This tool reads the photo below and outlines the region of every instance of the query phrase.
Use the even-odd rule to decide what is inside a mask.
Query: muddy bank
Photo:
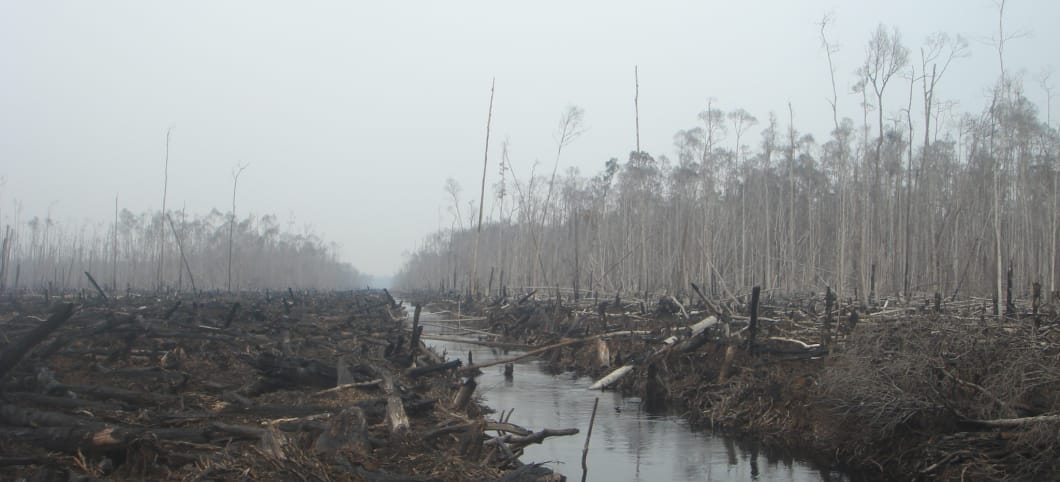
[[[935,304],[933,300],[883,301],[878,307],[829,306],[824,297],[764,302],[756,313],[755,343],[751,344],[749,306],[734,302],[725,306],[665,298],[651,302],[635,300],[580,301],[517,297],[487,301],[474,310],[462,299],[459,309],[486,318],[478,326],[499,336],[482,340],[560,346],[541,355],[557,371],[572,370],[598,379],[618,375],[608,388],[644,398],[645,402],[675,407],[697,426],[733,432],[772,444],[810,448],[819,462],[844,467],[867,479],[917,478],[947,480],[973,479],[1052,480],[1060,474],[1060,336],[1055,307],[1030,302],[1002,321],[990,316],[982,299]],[[687,328],[711,317],[718,319],[698,334]]]
[[[513,454],[526,444],[545,441],[549,427],[521,428],[517,416],[504,425],[486,419],[476,401],[455,399],[463,383],[454,371],[462,362],[440,358],[404,329],[404,308],[384,291],[312,293],[290,291],[279,293],[161,297],[131,294],[120,299],[71,295],[60,297],[5,296],[0,306],[0,478],[39,480],[201,480],[205,479],[447,481],[478,480],[548,480],[559,477],[539,467],[523,466]]]

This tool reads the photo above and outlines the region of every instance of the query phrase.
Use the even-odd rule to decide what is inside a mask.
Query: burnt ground
[[[1055,480],[1060,477],[1060,325],[1056,305],[1032,301],[1014,304],[1002,320],[992,315],[989,300],[887,299],[872,307],[838,303],[831,311],[823,296],[764,300],[756,311],[755,341],[751,342],[749,301],[681,303],[669,296],[651,300],[572,300],[568,298],[520,295],[471,301],[466,296],[434,299],[442,309],[486,317],[479,327],[497,334],[482,341],[561,346],[541,355],[555,371],[572,370],[598,379],[626,365],[633,369],[608,388],[641,397],[647,404],[679,410],[696,426],[756,438],[769,445],[807,450],[816,463],[844,469],[858,479],[991,480]],[[695,335],[686,327],[715,314],[719,322]]]
[[[7,294],[0,303],[0,479],[51,480],[368,480],[389,481],[548,480],[552,475],[538,467],[521,466],[517,458],[523,444],[534,443],[535,432],[511,423],[500,424],[483,418],[488,409],[471,401],[453,404],[462,381],[451,362],[448,369],[403,327],[404,308],[384,291],[309,293],[288,292],[178,297],[129,294],[119,300],[68,294],[65,298]]]

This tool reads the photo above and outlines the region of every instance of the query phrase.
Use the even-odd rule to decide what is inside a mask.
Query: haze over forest
[[[1053,1],[1006,1],[1003,22],[993,1],[883,2],[856,5],[834,2],[683,2],[578,4],[547,2],[499,7],[491,2],[384,4],[234,2],[222,4],[2,3],[0,12],[0,223],[11,228],[10,259],[24,262],[22,283],[83,284],[79,272],[90,268],[114,286],[178,285],[189,272],[212,288],[281,286],[350,287],[402,270],[404,286],[468,287],[491,79],[496,78],[478,278],[485,286],[490,269],[504,270],[514,285],[555,284],[610,290],[672,289],[714,277],[716,289],[741,291],[752,281],[776,288],[811,289],[829,284],[865,296],[873,263],[879,271],[879,290],[993,291],[1000,272],[1012,266],[1024,289],[1036,280],[1055,290],[1057,126],[1053,113],[1058,60],[1060,5]],[[908,56],[881,90],[863,70],[875,33],[906,48]],[[639,152],[634,119],[634,65],[639,79]],[[238,241],[232,277],[226,271],[228,239]],[[166,210],[175,220],[168,232],[161,216],[164,185]],[[186,265],[180,258],[174,232],[187,242]],[[233,172],[240,173],[232,223]],[[576,120],[566,137],[560,119]]]

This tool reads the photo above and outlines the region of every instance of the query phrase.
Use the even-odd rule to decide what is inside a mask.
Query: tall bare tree
[[[471,293],[473,295],[477,294],[477,277],[478,251],[481,234],[482,221],[483,215],[484,198],[488,160],[489,139],[492,116],[492,111],[494,95],[495,79],[491,83],[491,91],[487,123],[486,128],[486,138],[485,143],[483,169],[480,194],[479,210],[474,254],[472,258]]]
[[[165,217],[166,212],[166,206],[168,187],[168,165],[170,149],[170,143],[173,127],[169,127],[166,132],[164,162],[163,185],[161,216]],[[165,241],[166,237],[165,224],[164,222],[160,224],[159,236],[157,280],[157,286],[158,290],[163,290],[165,248]]]
[[[234,237],[234,233],[236,221],[236,196],[238,179],[249,164],[237,164],[232,173],[233,185],[231,211],[229,227],[227,266],[226,289],[230,294],[232,290],[232,273]]]

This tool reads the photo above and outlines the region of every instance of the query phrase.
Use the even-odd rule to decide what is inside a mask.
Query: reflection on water
[[[692,430],[682,418],[668,414],[651,414],[644,411],[638,398],[621,396],[614,392],[600,392],[586,390],[593,380],[569,373],[556,375],[546,373],[539,360],[526,360],[516,363],[513,379],[505,380],[502,366],[488,367],[479,378],[479,393],[488,405],[498,412],[514,409],[512,422],[533,430],[545,428],[578,428],[580,433],[574,436],[549,438],[543,444],[526,447],[523,462],[543,462],[572,480],[579,480],[581,475],[581,454],[595,398],[601,397],[588,455],[589,480],[610,481],[730,480],[783,481],[848,480],[843,475],[816,469],[804,462],[717,434]],[[466,360],[468,352],[472,352],[474,361],[480,363],[511,355],[519,352],[466,344],[426,340],[429,345],[448,352],[448,357]],[[426,333],[439,333],[439,328],[426,326]],[[422,320],[428,321],[432,318],[425,313]]]

